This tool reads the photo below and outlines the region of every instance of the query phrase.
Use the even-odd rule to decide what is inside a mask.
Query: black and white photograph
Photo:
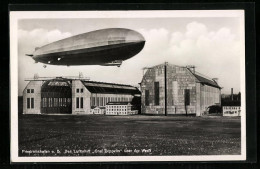
[[[155,161],[237,161],[246,160],[246,120],[245,87],[245,35],[244,10],[162,10],[130,11],[10,11],[10,43],[11,121],[11,162],[100,162]]]

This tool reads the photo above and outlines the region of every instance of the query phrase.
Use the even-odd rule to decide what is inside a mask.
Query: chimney
[[[233,88],[231,88],[231,99],[233,102]]]
[[[34,79],[38,79],[39,77],[39,76],[36,72],[34,75]]]
[[[83,73],[81,72],[79,72],[79,79],[82,79],[83,77]]]
[[[192,71],[195,75],[195,66],[192,67]]]

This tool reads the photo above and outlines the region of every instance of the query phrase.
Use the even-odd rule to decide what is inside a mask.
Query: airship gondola
[[[36,63],[39,62],[46,64],[57,65],[65,65],[69,66],[74,65],[92,65],[115,66],[120,66],[122,62],[134,56],[140,52],[143,48],[145,44],[145,40],[143,36],[139,33],[133,30],[122,28],[108,28],[85,33],[74,36],[51,43],[41,47],[36,48],[33,54],[29,54],[35,61]]]

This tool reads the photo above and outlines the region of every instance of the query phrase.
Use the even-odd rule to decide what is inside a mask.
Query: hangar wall
[[[167,65],[167,92],[169,97],[167,106],[175,106],[175,110],[176,110],[175,114],[186,114],[185,105],[184,107],[185,99],[185,90],[189,92],[189,105],[187,105],[187,113],[190,114],[194,114],[196,111],[196,80],[195,78],[190,72],[187,68],[177,66],[173,65]],[[170,115],[170,110],[168,110],[168,111]]]
[[[90,114],[90,98],[91,94],[85,87],[80,80],[73,80],[72,83],[72,114]]]
[[[212,79],[207,78],[203,77],[193,70],[189,68],[168,64],[161,64],[150,68],[149,67],[143,77],[141,84],[141,90],[142,96],[141,100],[142,108],[142,114],[165,114],[165,67],[166,65],[167,93],[167,114],[186,114],[186,110],[188,114],[196,114],[196,116],[201,116],[207,108],[207,107],[211,105],[220,104],[220,97],[221,89],[218,85],[217,82]]]
[[[196,86],[195,79],[188,70],[181,67],[169,65],[167,67],[167,110],[168,114],[186,114],[184,103],[184,90],[187,89],[190,91],[190,105],[187,106],[187,111],[190,115],[196,112]],[[141,83],[142,99],[142,114],[164,114],[165,112],[164,106],[165,102],[165,92],[164,63],[147,70],[145,74]],[[155,82],[159,82],[159,105],[156,105],[154,100],[155,100],[154,92],[155,90]],[[145,104],[146,97],[149,101],[149,105]],[[149,91],[149,98],[147,98],[146,93],[147,95]]]
[[[23,92],[23,114],[40,114],[41,112],[41,87],[43,83],[42,81],[30,81],[26,87]]]
[[[106,103],[114,101],[115,102],[131,102],[136,92],[140,94],[140,91],[135,87],[128,85],[98,82],[89,81],[85,81],[81,79],[72,79],[57,77],[58,78],[44,79],[34,79],[29,82],[27,86],[24,90],[23,97],[23,113],[26,114],[92,114],[95,107],[101,108],[105,108]]]
[[[220,106],[221,102],[221,93],[220,89],[216,88],[211,86],[205,85],[200,84],[200,110],[205,111],[207,108],[208,107],[215,104],[219,104]]]

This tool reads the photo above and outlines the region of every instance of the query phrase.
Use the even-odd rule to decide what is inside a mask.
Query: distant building
[[[195,71],[195,67],[183,67],[170,64],[161,64],[147,69],[140,84],[141,85],[142,101],[142,114],[187,114],[195,114],[200,117],[206,110],[209,106],[221,103],[221,88],[218,84],[216,79],[211,79]]]
[[[222,94],[221,97],[222,108],[223,116],[241,116],[241,93],[239,92],[238,94],[234,94],[233,92],[233,88],[231,88],[231,94]]]
[[[78,78],[67,78],[57,77],[59,78],[47,79],[43,79],[39,78],[28,80],[29,82],[23,92],[23,114],[104,114],[106,103],[111,102],[131,102],[135,96],[140,96],[140,91],[135,87],[128,85],[109,83],[91,81]]]
[[[105,112],[105,108],[103,107],[92,106],[91,111],[90,109],[91,114],[98,114],[102,115],[103,114],[104,116]]]
[[[241,116],[241,106],[224,106],[222,107],[223,115],[224,116]]]
[[[137,110],[132,110],[132,106],[131,103],[127,102],[108,102],[106,105],[106,109],[105,114],[108,115],[130,115],[137,114]]]

